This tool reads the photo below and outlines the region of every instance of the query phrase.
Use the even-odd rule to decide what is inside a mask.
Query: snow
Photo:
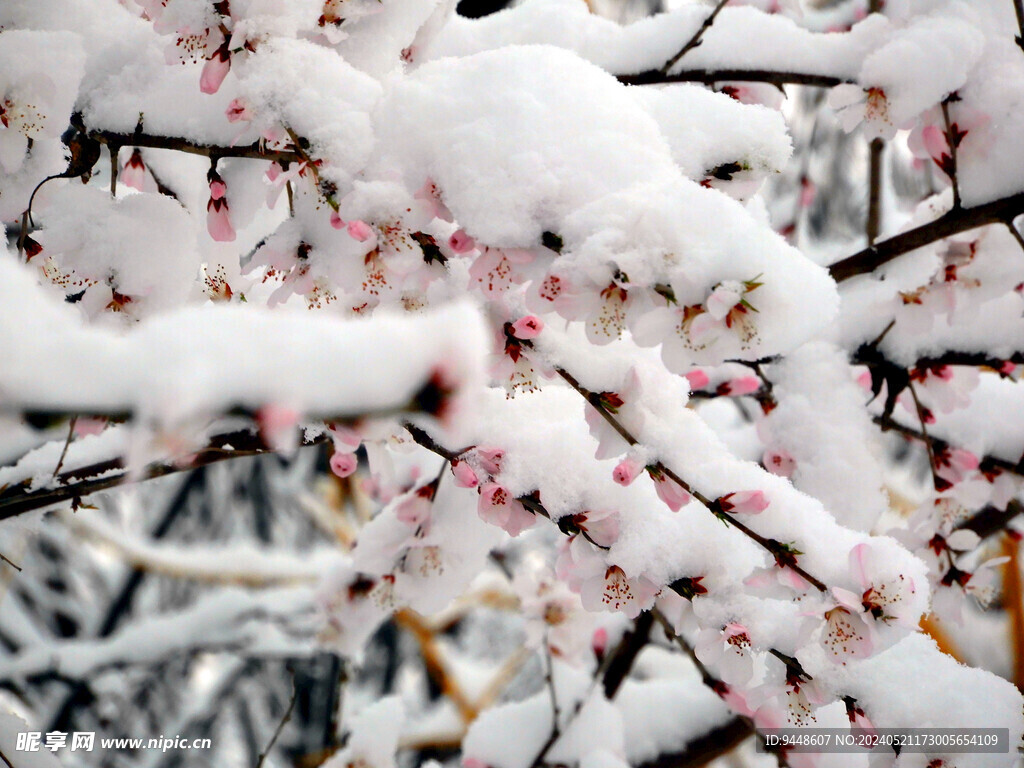
[[[198,415],[207,416],[239,406],[254,409],[269,403],[283,404],[309,414],[341,417],[408,408],[412,398],[436,371],[444,371],[449,382],[467,384],[479,377],[483,334],[475,311],[464,304],[416,317],[378,317],[363,321],[344,321],[327,317],[275,312],[234,305],[187,308],[149,319],[124,333],[84,325],[73,307],[56,301],[35,283],[30,271],[6,259],[0,261],[0,356],[21,361],[0,371],[0,391],[4,408],[110,413],[139,410],[169,424]],[[39,371],[47,371],[46,379],[38,379]]]

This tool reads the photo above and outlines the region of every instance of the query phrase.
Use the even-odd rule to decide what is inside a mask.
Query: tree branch
[[[660,70],[650,70],[633,74],[620,74],[615,76],[620,82],[629,85],[644,85],[678,83],[698,83],[709,84],[732,81],[749,82],[761,82],[779,86],[788,84],[812,86],[828,88],[851,81],[837,76],[761,69],[690,69],[667,74]]]
[[[684,56],[691,50],[701,45],[703,35],[713,24],[717,16],[729,0],[719,0],[715,7],[705,19],[702,24],[688,42],[672,57],[662,66],[661,72],[666,73]]]
[[[0,520],[69,500],[76,499],[128,482],[129,474],[122,456],[62,473],[56,479],[61,484],[53,488],[44,488],[34,491],[25,491],[20,485],[0,492]],[[244,429],[214,436],[205,448],[196,453],[192,460],[187,462],[162,461],[151,463],[137,476],[140,481],[186,471],[222,461],[274,452],[255,431]],[[325,443],[330,437],[326,433],[301,444],[311,445]]]
[[[127,146],[172,150],[214,158],[231,157],[255,159],[288,163],[302,160],[300,155],[293,151],[267,149],[262,141],[247,145],[226,146],[200,143],[185,138],[160,136],[146,133],[140,130],[132,133],[121,133],[100,129],[91,129],[87,127],[81,114],[77,112],[72,118],[71,123],[90,139],[101,144],[106,144],[115,158],[118,147]]]
[[[671,469],[659,461],[654,466],[665,475],[675,482],[726,524],[736,529],[768,551],[780,566],[788,567],[821,592],[827,592],[828,588],[824,583],[797,564],[796,558],[782,542],[765,537],[753,530],[733,516],[725,513],[718,514],[721,510],[717,500],[711,499],[694,488]],[[599,395],[586,389],[569,373],[563,369],[555,367],[555,372],[585,399],[630,446],[637,445],[639,441],[627,430],[603,404]]]
[[[935,220],[882,241],[829,266],[829,271],[835,282],[841,282],[861,274],[869,273],[899,256],[952,235],[990,224],[1007,222],[1024,212],[1024,191],[1016,194],[973,207],[950,210]]]

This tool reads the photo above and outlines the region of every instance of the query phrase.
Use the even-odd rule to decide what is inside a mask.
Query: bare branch
[[[830,75],[757,69],[690,69],[667,74],[660,70],[650,70],[640,73],[615,75],[620,82],[630,85],[644,85],[691,82],[709,84],[734,81],[747,82],[763,82],[781,87],[787,84],[811,86],[830,88],[850,81],[844,78]]]
[[[1024,191],[974,207],[950,210],[935,220],[882,241],[829,266],[829,273],[838,283],[862,274],[868,273],[906,253],[956,234],[990,224],[1007,222],[1024,212]]]

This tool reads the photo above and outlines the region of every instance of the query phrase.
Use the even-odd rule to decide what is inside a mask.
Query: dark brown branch
[[[1020,48],[1024,51],[1024,0],[1013,0],[1014,7],[1017,19],[1020,34],[1015,37],[1015,41]]]
[[[621,641],[608,661],[603,675],[602,684],[606,698],[610,700],[614,698],[630,671],[636,658],[648,642],[654,618],[650,611],[645,611],[635,620],[634,627],[626,632]]]
[[[128,146],[179,151],[213,158],[232,157],[273,161],[284,163],[299,161],[300,157],[296,152],[267,149],[261,141],[247,145],[226,146],[206,144],[179,137],[170,137],[154,135],[139,131],[131,133],[121,133],[99,129],[90,129],[84,123],[80,114],[72,117],[72,122],[92,140],[108,146],[116,158],[116,150],[122,146]]]
[[[701,45],[703,35],[713,24],[717,16],[729,0],[718,0],[717,4],[711,12],[705,19],[694,35],[690,39],[681,49],[662,66],[661,72],[666,73],[687,54],[691,50]]]
[[[297,700],[298,690],[295,684],[294,671],[292,674],[292,694],[288,705],[283,716],[265,749],[259,756],[255,768],[262,768],[267,757],[276,743],[284,727],[290,720]]]
[[[850,81],[846,79],[830,75],[756,69],[690,69],[667,74],[659,70],[649,70],[641,73],[615,75],[619,81],[628,85],[645,85],[675,83],[697,83],[710,84],[733,81],[746,82],[761,82],[779,86],[790,84],[830,88]]]
[[[934,446],[939,444],[947,445],[946,441],[932,437],[920,430],[904,425],[889,416],[881,415],[872,417],[872,421],[886,431],[896,432],[907,438],[916,440]],[[979,459],[981,471],[998,472],[1007,472],[1024,477],[1024,466],[1020,463],[1015,463],[986,454]],[[928,455],[932,455],[931,450]]]
[[[56,478],[60,485],[54,488],[45,488],[34,491],[26,491],[17,486],[0,492],[0,520],[69,500],[77,499],[128,482],[128,473],[122,456],[63,473]],[[138,475],[140,480],[151,479],[189,470],[226,460],[273,452],[256,433],[249,429],[214,436],[207,447],[202,449],[188,462],[161,461],[150,464]],[[310,445],[326,442],[330,437],[325,434],[303,444]]]
[[[840,282],[870,272],[904,254],[950,236],[986,225],[1010,221],[1024,212],[1024,192],[973,207],[950,210],[935,220],[875,244],[830,266],[829,271],[834,280]]]
[[[1005,510],[1000,510],[993,506],[987,506],[957,526],[958,529],[964,529],[973,531],[983,539],[1005,529],[1007,525],[1024,512],[1024,506],[1018,500],[1011,500],[1007,505]]]
[[[726,524],[738,530],[770,553],[780,566],[788,567],[821,592],[827,592],[828,588],[824,583],[801,567],[796,561],[796,557],[784,543],[765,537],[753,530],[733,516],[723,512],[717,501],[709,498],[693,487],[670,468],[658,461],[654,466],[666,476],[675,482]],[[563,369],[555,368],[555,372],[585,399],[630,446],[638,445],[638,441],[615,417],[603,404],[599,395],[584,388],[575,377]]]
[[[685,751],[660,755],[642,763],[636,768],[699,768],[735,749],[741,743],[754,734],[754,730],[746,719],[737,716],[697,738],[688,742]]]
[[[885,145],[882,139],[876,138],[869,143],[869,193],[866,223],[866,234],[869,247],[874,244],[881,230],[881,203],[882,161]]]

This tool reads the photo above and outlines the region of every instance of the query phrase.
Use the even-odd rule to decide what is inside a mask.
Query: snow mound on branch
[[[191,216],[173,199],[159,194],[134,194],[117,201],[100,188],[71,184],[59,190],[43,212],[44,229],[35,236],[44,249],[42,257],[51,256],[62,271],[73,270],[78,279],[90,281],[108,281],[121,294],[144,297],[148,307],[167,310],[184,302],[193,287],[199,267],[199,258],[196,247],[196,226]],[[68,294],[80,293],[81,286],[71,286]]]
[[[452,389],[457,397],[451,412],[462,417],[470,404],[463,396],[482,380],[482,360],[486,337],[478,312],[465,304],[452,305],[426,314],[376,317],[355,322],[304,313],[274,312],[236,305],[192,307],[141,322],[125,334],[84,325],[76,309],[54,298],[34,282],[31,272],[7,258],[0,259],[0,358],[17,363],[0,368],[0,408],[108,413],[138,410],[171,425],[190,416],[209,416],[236,407],[255,408],[268,404],[283,405],[311,415],[336,417],[412,407],[413,398],[433,378],[442,390]]]
[[[670,151],[655,122],[638,109],[627,90],[606,73],[566,51],[544,46],[523,46],[490,51],[462,59],[447,59],[428,63],[390,88],[376,117],[380,139],[415,190],[430,176],[442,191],[445,203],[469,235],[497,247],[527,247],[538,243],[544,230],[558,231],[565,216],[582,205],[641,181],[667,181],[678,175]]]
[[[768,416],[767,427],[773,438],[773,444],[786,450],[796,460],[797,468],[793,481],[798,489],[820,500],[842,525],[868,533],[889,504],[883,490],[880,446],[875,429],[864,407],[865,393],[852,379],[845,354],[828,344],[816,342],[804,346],[787,358],[774,373],[775,387],[779,404]],[[828,418],[820,418],[821,413],[828,413]]]
[[[762,173],[782,171],[792,152],[792,145],[783,115],[764,106],[743,104],[724,94],[711,91],[701,86],[680,85],[667,89],[645,88],[630,89],[630,93],[657,122],[671,149],[673,158],[686,176],[695,181],[702,181],[712,170],[729,163],[737,163],[745,169]]]
[[[824,658],[800,657],[812,677],[861,701],[865,712],[877,728],[1009,728],[1009,754],[961,753],[946,758],[960,768],[1006,768],[1017,765],[1017,752],[1024,727],[1021,694],[1013,684],[987,671],[966,666],[939,650],[932,638],[919,633],[910,635],[889,649],[868,659],[839,666]],[[940,748],[931,757],[942,756]]]
[[[240,92],[261,121],[278,121],[310,141],[312,156],[329,161],[330,172],[343,177],[354,174],[362,168],[369,157],[374,141],[370,112],[380,96],[381,90],[377,82],[352,66],[331,50],[308,41],[275,38],[263,44],[239,66]]]
[[[531,0],[480,19],[452,18],[428,52],[431,57],[464,56],[499,47],[536,43],[549,44],[575,51],[578,55],[615,74],[632,74],[660,68],[692,38],[708,15],[710,6],[694,3],[623,26],[590,13],[586,5],[572,0]],[[878,14],[856,25],[849,34],[826,34],[813,32],[778,14],[766,14],[752,7],[726,7],[703,36],[701,46],[688,52],[684,63],[674,69],[748,69],[817,74],[853,80],[867,52],[877,45],[890,25]]]

